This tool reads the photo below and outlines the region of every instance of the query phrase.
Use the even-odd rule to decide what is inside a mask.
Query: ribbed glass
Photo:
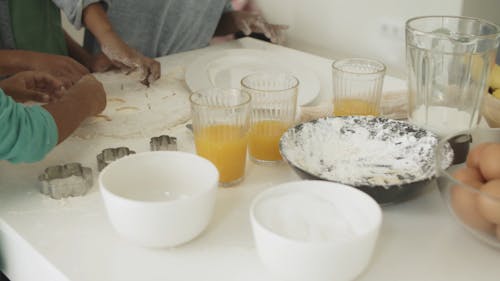
[[[237,184],[243,179],[244,175],[246,161],[250,112],[250,104],[251,98],[249,94],[236,89],[209,88],[195,93],[190,96],[192,115],[193,130],[197,154],[208,159],[216,166],[220,174],[219,181],[221,186],[231,186]]]
[[[363,115],[372,115],[376,116],[380,114],[380,103],[381,95],[386,68],[384,64],[376,60],[361,58],[348,58],[335,61],[332,65],[333,96],[334,112],[334,116]]]
[[[277,72],[259,72],[244,77],[241,82],[242,90],[252,95],[252,104],[251,127],[249,135],[249,152],[251,159],[260,164],[273,164],[282,160],[279,150],[279,140],[281,136],[288,128],[294,124],[297,104],[298,87],[299,81],[293,76],[285,73]]]

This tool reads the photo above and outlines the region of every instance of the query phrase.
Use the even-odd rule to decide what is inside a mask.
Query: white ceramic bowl
[[[335,281],[351,280],[360,274],[369,264],[375,246],[382,220],[381,208],[374,199],[361,191],[342,184],[324,181],[298,181],[282,184],[264,191],[253,200],[250,210],[250,216],[256,245],[259,256],[271,273],[283,280],[294,280]]]
[[[172,247],[192,240],[206,228],[212,216],[215,201],[219,175],[217,169],[210,161],[191,153],[171,151],[156,151],[130,155],[115,161],[102,170],[99,176],[100,189],[111,224],[120,235],[140,245],[148,247]]]

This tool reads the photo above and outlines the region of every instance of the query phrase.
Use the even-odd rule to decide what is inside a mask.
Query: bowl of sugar
[[[364,271],[369,264],[374,251],[382,220],[382,214],[380,206],[368,195],[354,188],[336,183],[324,181],[296,181],[282,184],[263,191],[253,199],[250,209],[250,217],[258,255],[271,274],[280,279],[294,281],[304,280],[327,281],[333,280],[342,281],[352,280]]]
[[[417,196],[432,186],[428,184],[435,178],[435,165],[434,156],[439,137],[432,132],[403,121],[371,116],[345,116],[322,118],[299,124],[285,132],[280,140],[280,151],[282,156],[298,175],[304,179],[325,180],[349,185],[361,190],[371,196],[380,204],[384,205],[404,201]]]

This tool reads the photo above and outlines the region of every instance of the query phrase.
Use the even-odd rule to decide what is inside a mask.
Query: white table
[[[149,150],[149,138],[121,139],[101,138],[86,140],[70,138],[52,151],[44,161],[34,164],[12,165],[5,162],[0,163],[0,269],[13,281],[70,280],[74,281],[183,280],[242,280],[263,281],[272,279],[257,257],[252,238],[248,214],[249,202],[259,192],[275,184],[299,179],[286,164],[274,167],[262,167],[249,162],[244,182],[235,188],[219,189],[214,217],[206,231],[194,241],[174,249],[147,249],[130,244],[115,233],[108,222],[96,183],[87,196],[62,200],[52,200],[38,192],[37,177],[47,166],[75,161],[93,168],[95,178],[98,170],[94,156],[104,148],[119,145],[127,146],[139,152]],[[392,206],[384,207],[381,233],[371,265],[357,280],[381,280],[408,281],[471,280],[500,281],[500,253],[477,241],[452,220],[440,198],[438,190],[434,189],[416,199]],[[330,60],[250,39],[243,39],[203,49],[160,58],[163,67],[170,71],[182,69],[197,56],[213,50],[228,48],[254,48],[265,49],[305,60],[310,68],[316,72],[321,81],[322,91],[319,100],[328,98],[330,87]],[[192,135],[181,125],[163,132],[179,137],[180,150],[193,151]],[[405,83],[387,76],[385,88],[398,88]]]

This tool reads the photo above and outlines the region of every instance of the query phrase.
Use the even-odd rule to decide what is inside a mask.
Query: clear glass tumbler
[[[384,64],[376,60],[361,58],[348,58],[335,61],[332,65],[333,93],[333,112],[334,116],[360,115],[369,115],[378,116],[380,113],[380,105],[381,95],[386,68]]]
[[[190,96],[192,115],[193,130],[197,154],[211,161],[217,168],[219,172],[219,182],[221,186],[231,186],[240,182],[244,176],[246,161],[250,112],[250,104],[251,98],[249,94],[236,89],[210,88],[194,93]]]
[[[480,107],[487,85],[489,73],[494,64],[499,41],[500,30],[498,26],[485,20],[475,18],[448,16],[429,16],[409,19],[406,23],[406,44],[409,90],[409,106],[408,117],[410,121],[443,136],[474,127],[480,122]]]
[[[258,164],[271,165],[283,160],[279,150],[279,140],[284,132],[295,123],[295,119],[299,81],[293,76],[285,73],[277,72],[259,72],[244,77],[241,82],[242,90],[250,94],[252,98],[252,108],[251,127],[249,135],[249,150],[250,158]]]

